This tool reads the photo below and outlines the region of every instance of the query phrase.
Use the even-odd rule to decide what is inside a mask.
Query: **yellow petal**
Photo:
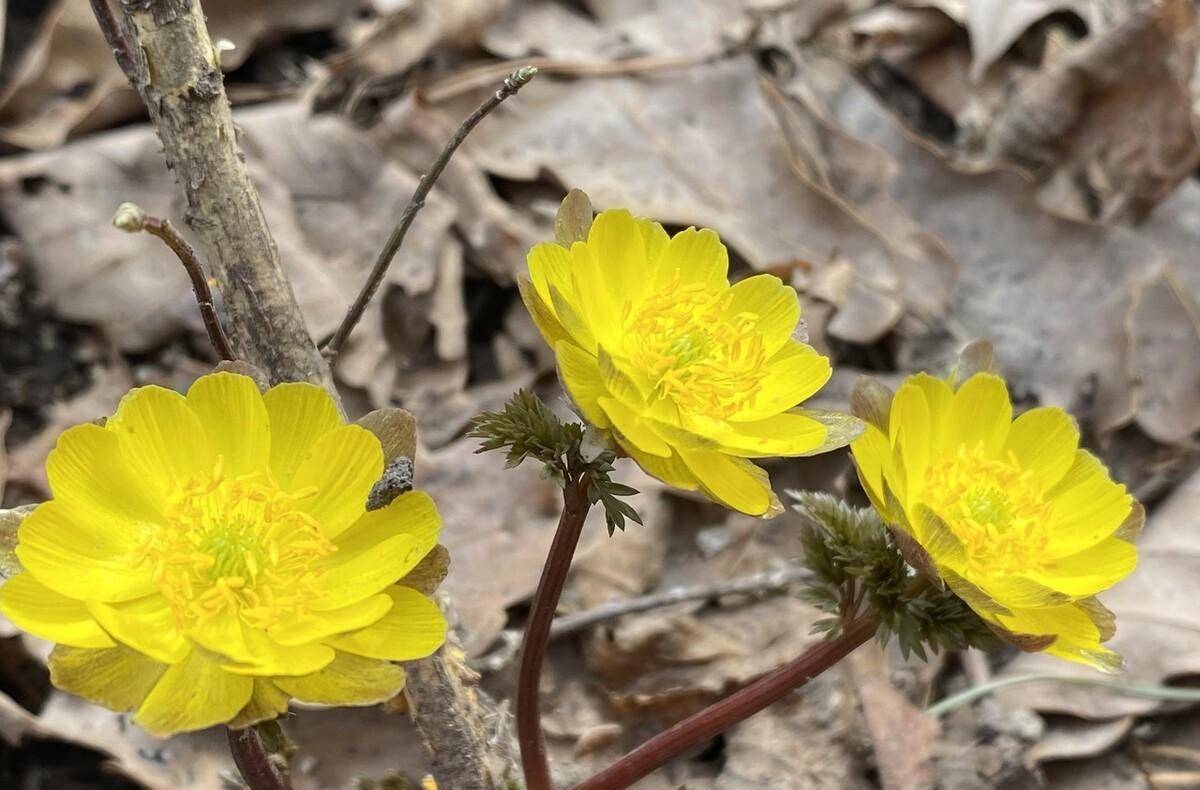
[[[322,534],[333,539],[356,521],[365,511],[368,494],[383,472],[384,465],[381,444],[374,434],[356,425],[342,425],[326,433],[317,440],[298,467],[289,487],[293,492],[313,485],[318,493],[301,503],[302,508],[320,523]]]
[[[528,312],[546,343],[552,348],[560,341],[568,339],[569,335],[555,314],[550,302],[544,301],[532,283],[523,277],[518,277],[517,282],[519,293]]]
[[[1012,407],[1004,380],[990,373],[977,373],[967,380],[954,395],[946,430],[946,449],[953,450],[962,447],[974,448],[981,444],[987,457],[996,457],[1004,446],[1012,420]]]
[[[115,644],[93,618],[82,601],[66,597],[44,586],[27,571],[8,580],[0,590],[0,612],[21,629],[47,640],[79,648],[100,648],[111,647]]]
[[[1049,489],[1061,480],[1074,463],[1079,441],[1079,430],[1071,416],[1059,408],[1041,407],[1029,410],[1018,417],[1012,424],[1004,450],[1005,454],[1012,452],[1021,468],[1035,472],[1042,483],[1043,489]]]
[[[552,305],[560,323],[568,335],[570,339],[586,351],[595,354],[597,349],[597,341],[581,304],[576,301],[572,301],[556,287],[552,286],[551,291]],[[587,255],[584,250],[580,255]]]
[[[248,702],[228,724],[231,729],[241,729],[263,721],[271,720],[286,713],[288,709],[289,696],[272,681],[264,678],[254,678],[252,694]]]
[[[423,658],[435,652],[445,641],[447,624],[437,605],[429,598],[410,588],[395,586],[386,591],[393,601],[391,609],[379,620],[367,628],[326,641],[339,650],[370,658],[401,661]]]
[[[221,669],[232,674],[254,676],[300,676],[319,671],[330,664],[334,658],[334,651],[323,644],[313,643],[285,646],[274,641],[262,630],[247,627],[245,631],[246,640],[254,659],[250,662],[223,663]]]
[[[255,654],[247,638],[249,627],[244,624],[239,613],[224,609],[201,621],[190,624],[185,631],[187,637],[217,656],[234,662],[251,663],[255,660]]]
[[[734,422],[759,420],[791,409],[817,392],[828,380],[832,373],[828,359],[820,355],[808,345],[789,339],[779,351],[768,360],[769,373],[752,404],[729,418]]]
[[[268,634],[273,641],[285,646],[299,645],[323,640],[332,636],[367,627],[382,618],[393,605],[390,596],[380,594],[339,609],[323,612],[308,612],[297,618],[270,628]]]
[[[766,472],[748,461],[713,451],[696,451],[680,449],[678,454],[697,479],[705,493],[717,502],[735,510],[751,515],[760,516],[767,515],[772,506],[774,497]]]
[[[102,521],[106,524],[105,530],[119,529],[127,532],[126,540],[132,545],[140,540],[142,522],[159,520],[165,500],[161,492],[143,484],[127,469],[121,451],[120,439],[114,432],[90,423],[73,427],[62,433],[46,461],[46,473],[54,499],[70,501],[75,507],[92,513],[97,522]]]
[[[419,563],[428,550],[413,534],[400,534],[380,542],[364,539],[345,545],[339,544],[338,551],[325,561],[323,574],[316,583],[318,597],[310,602],[311,608],[317,611],[327,611],[344,607],[376,594],[400,579]]]
[[[892,450],[887,437],[880,429],[873,424],[868,423],[860,436],[851,443],[851,451],[864,489],[873,503],[883,503],[883,479],[890,462]],[[878,504],[875,506],[882,510]]]
[[[425,491],[411,490],[399,496],[385,507],[365,513],[355,524],[335,541],[340,551],[352,553],[369,550],[373,546],[395,535],[406,534],[414,537],[416,550],[422,553],[422,557],[437,545],[443,522],[434,501]]]
[[[637,303],[647,286],[646,243],[640,226],[628,211],[623,209],[612,209],[601,212],[595,219],[588,234],[587,247],[604,283],[618,304],[626,302]],[[580,297],[586,302],[586,296],[580,292]]]
[[[618,437],[618,441],[624,451],[647,473],[667,484],[681,490],[692,491],[699,489],[699,482],[683,462],[677,453],[673,452],[669,458],[662,458],[643,453],[631,444]]]
[[[645,248],[646,264],[647,262],[646,275],[649,282],[652,272],[657,272],[663,253],[670,240],[669,236],[661,224],[646,218],[636,217],[635,221],[641,233]]]
[[[1111,480],[1105,467],[1089,451],[1077,450],[1071,467],[1063,478],[1046,495],[1054,508],[1055,517],[1052,523],[1050,541],[1045,553],[1050,557],[1062,557],[1074,554],[1095,545],[1115,532],[1129,514],[1133,506],[1133,500],[1124,487]]]
[[[808,455],[824,445],[828,431],[824,424],[806,415],[784,412],[758,421],[730,423],[728,432],[718,437],[722,447],[733,454],[749,457],[792,457]]]
[[[64,500],[53,500],[40,505],[19,526],[16,554],[22,565],[44,585],[63,595],[81,600],[118,601],[140,597],[154,591],[153,570],[148,564],[133,565],[128,558],[134,547],[127,531],[111,528],[111,524],[86,511],[76,509]]]
[[[755,327],[762,335],[765,352],[769,357],[781,349],[792,336],[800,317],[800,303],[795,289],[784,284],[778,277],[768,274],[759,274],[742,280],[732,286],[729,293],[730,302],[723,314],[728,321],[746,314],[757,316]]]
[[[302,701],[330,705],[370,705],[385,701],[393,697],[402,690],[405,682],[405,672],[399,665],[345,653],[338,652],[333,662],[320,671],[307,676],[275,679],[276,685],[286,693]]]
[[[564,340],[554,346],[560,381],[583,418],[596,427],[603,429],[609,427],[609,421],[596,400],[607,392],[600,378],[598,363],[595,356],[585,351],[573,342]]]
[[[207,435],[212,452],[223,457],[223,469],[230,477],[264,471],[268,464],[271,437],[267,411],[257,384],[250,377],[226,372],[219,372],[199,377],[189,389],[186,398],[187,404],[199,418]]]
[[[642,410],[646,409],[646,396],[653,387],[645,384],[645,392],[632,376],[633,368],[611,356],[602,346],[597,349],[597,361],[600,378],[607,393],[634,409]],[[667,399],[662,399],[660,403],[668,403]]]
[[[1080,552],[1050,561],[1033,577],[1043,584],[1076,598],[1091,596],[1111,587],[1133,571],[1137,563],[1137,550],[1131,543],[1115,538],[1108,538],[1095,545]]]
[[[184,659],[190,648],[190,644],[177,629],[173,616],[165,600],[159,594],[153,594],[140,599],[111,604],[89,601],[86,606],[94,618],[115,640],[165,664],[174,664]]]
[[[179,393],[156,386],[145,386],[133,390],[123,398],[115,415],[106,423],[106,428],[119,436],[125,463],[133,475],[145,485],[152,485],[165,495],[170,495],[176,488],[193,476],[213,471],[214,459],[207,436],[199,418]]]
[[[934,377],[924,373],[918,373],[908,378],[905,383],[916,387],[923,393],[927,405],[930,421],[930,433],[929,442],[932,454],[939,454],[943,447],[943,441],[953,401],[954,394],[949,385],[944,379]]]
[[[607,262],[599,258],[599,252],[582,242],[576,242],[571,249],[571,267],[576,298],[567,302],[558,290],[552,290],[556,314],[577,342],[588,350],[592,350],[595,343],[614,345],[619,338],[620,320],[624,303],[617,291],[619,285],[611,279],[606,270]],[[631,239],[630,249],[641,248],[640,240]]]
[[[130,649],[120,646],[103,649],[76,648],[60,644],[51,652],[48,663],[51,681],[56,687],[114,711],[123,712],[136,709],[167,670],[168,666],[153,661]]]
[[[623,403],[613,398],[601,397],[598,402],[616,430],[639,450],[648,454],[665,458],[671,456],[672,452],[671,448],[655,431],[649,421],[643,419],[634,411]]]
[[[198,730],[231,720],[249,701],[253,687],[253,679],[226,672],[200,649],[193,649],[185,660],[170,667],[162,676],[138,709],[133,721],[151,734],[163,737],[179,732]]]
[[[663,251],[655,283],[656,287],[661,289],[674,282],[677,276],[680,285],[699,283],[716,288],[728,286],[728,252],[716,233],[709,229],[689,228],[673,236]]]
[[[905,382],[898,390],[892,403],[889,418],[890,443],[899,448],[909,480],[921,480],[930,461],[932,450],[930,409],[922,388],[913,383]],[[901,496],[907,496],[912,492],[903,492]]]
[[[1006,629],[1018,634],[1041,635],[1055,635],[1055,640],[1045,652],[1064,659],[1088,665],[1106,672],[1115,672],[1121,667],[1120,657],[1100,645],[1100,632],[1096,625],[1077,604],[1068,604],[1057,607],[1014,611],[1012,616],[998,616],[997,621]]]
[[[1020,576],[994,576],[975,580],[979,587],[996,601],[1009,610],[1060,606],[1070,602],[1070,597],[1062,592],[1034,579]]]
[[[556,243],[541,243],[534,246],[527,255],[527,263],[530,279],[537,295],[544,305],[552,307],[552,288],[556,288],[565,296],[573,299],[574,289],[571,268],[571,255],[566,248]]]
[[[284,487],[289,486],[296,471],[318,440],[343,424],[337,407],[328,393],[322,387],[302,382],[278,384],[263,395],[271,431],[270,467],[277,482]]]

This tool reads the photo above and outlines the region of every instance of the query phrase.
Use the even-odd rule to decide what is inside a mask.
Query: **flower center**
[[[1040,485],[1032,472],[1021,469],[1015,458],[1001,459],[985,459],[981,444],[973,448],[961,448],[954,457],[926,468],[922,498],[944,521],[965,547],[968,569],[976,573],[1001,574],[1019,574],[1039,570],[1050,535],[1049,523],[1053,515],[1053,507],[1043,496]]]
[[[286,493],[266,474],[258,473],[235,478],[224,477],[220,458],[213,472],[192,477],[170,499],[165,510],[165,525],[150,535],[136,554],[135,562],[152,564],[161,594],[168,602],[179,627],[203,622],[223,612],[231,612],[253,627],[268,628],[287,617],[303,613],[315,591],[314,584],[321,572],[320,560],[337,550],[320,532],[320,525],[299,506],[318,493],[314,487]]]
[[[723,420],[753,404],[767,374],[766,357],[761,334],[757,329],[759,315],[748,312],[730,316],[727,309],[732,297],[728,289],[718,289],[699,283],[681,285],[677,274],[675,280],[663,289],[646,297],[636,310],[627,302],[622,317],[627,352],[633,364],[649,378],[656,398],[671,398],[682,410]]]

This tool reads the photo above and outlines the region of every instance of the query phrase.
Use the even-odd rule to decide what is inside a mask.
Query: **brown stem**
[[[239,730],[229,729],[227,733],[231,752],[235,763],[243,779],[251,790],[293,790],[289,778],[274,765],[260,735],[254,726]]]
[[[853,621],[837,638],[825,641],[811,648],[799,657],[702,710],[647,741],[598,774],[576,786],[573,790],[618,790],[625,788],[693,748],[706,742],[779,700],[838,662],[869,639],[875,632],[877,624],[869,615],[862,615]]]
[[[113,55],[118,65],[132,84],[135,79],[135,68],[127,41],[116,20],[108,0],[90,0],[90,4],[101,31],[112,50]]]
[[[388,269],[416,216],[423,207],[429,193],[456,150],[475,126],[506,99],[515,94],[537,74],[537,68],[519,68],[506,78],[500,88],[486,99],[456,130],[421,179],[409,202],[379,255],[366,283],[350,307],[334,335],[323,348],[325,358],[331,361],[335,359],[351,333],[364,314],[368,304],[382,283]]]
[[[114,220],[115,227],[128,232],[144,231],[158,238],[175,254],[188,274],[205,327],[211,343],[222,359],[231,360],[236,358],[229,340],[224,331],[216,311],[212,293],[200,262],[194,250],[168,220],[148,215],[133,203],[125,203],[119,208]]]
[[[539,683],[555,613],[590,505],[587,493],[588,479],[569,478],[563,493],[563,511],[536,590],[526,628],[518,674],[516,705],[517,735],[527,790],[553,790],[540,720]]]

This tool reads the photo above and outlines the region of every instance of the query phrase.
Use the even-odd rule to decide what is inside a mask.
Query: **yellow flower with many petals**
[[[1059,408],[1033,408],[1014,419],[1005,381],[989,372],[977,372],[960,383],[918,374],[907,379],[893,397],[880,385],[868,383],[856,389],[855,411],[869,422],[864,434],[851,444],[861,481],[875,507],[898,535],[898,543],[915,566],[940,578],[999,634],[1026,650],[1042,650],[1059,657],[1113,672],[1123,666],[1119,655],[1101,645],[1114,633],[1114,617],[1094,596],[1128,575],[1136,566],[1137,552],[1131,541],[1141,528],[1144,511],[1091,453],[1079,448],[1079,432],[1073,419]]]
[[[53,499],[37,507],[20,525],[16,553],[24,570],[0,588],[0,610],[22,629],[57,643],[50,660],[51,680],[61,688],[118,711],[136,711],[135,721],[149,732],[164,735],[225,723],[240,727],[284,713],[290,698],[322,704],[368,704],[388,699],[404,686],[404,669],[391,662],[425,657],[442,645],[447,627],[437,605],[419,591],[399,583],[436,545],[442,520],[429,496],[410,490],[379,510],[365,511],[368,495],[385,468],[380,439],[361,426],[344,424],[333,401],[321,388],[305,383],[281,384],[263,394],[250,377],[221,372],[198,378],[185,396],[153,385],[132,390],[104,426],[85,424],[66,430],[46,463]]]
[[[775,515],[781,510],[765,472],[747,458],[812,455],[845,445],[861,428],[850,416],[795,407],[823,387],[831,373],[829,361],[808,345],[793,338],[801,312],[796,292],[773,275],[756,275],[729,286],[727,250],[713,231],[690,228],[670,238],[660,224],[614,209],[597,215],[585,240],[566,246],[549,243],[536,245],[528,255],[529,281],[520,282],[523,299],[546,341],[554,348],[561,381],[582,416],[595,427],[610,431],[623,450],[651,475],[683,490],[700,490],[717,502],[751,515]]]

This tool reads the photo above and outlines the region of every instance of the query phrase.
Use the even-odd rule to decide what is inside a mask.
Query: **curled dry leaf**
[[[599,208],[620,206],[667,223],[713,227],[752,267],[789,276],[809,262],[818,268],[842,258],[850,261],[864,288],[862,299],[911,301],[927,311],[939,304],[947,282],[936,267],[947,259],[932,241],[923,247],[913,223],[886,217],[886,183],[867,185],[868,171],[842,181],[795,164],[794,147],[807,144],[802,137],[790,142],[750,57],[736,57],[654,75],[544,84],[499,111],[464,144],[485,170],[511,179],[532,180],[547,170],[563,183],[581,187]],[[859,315],[872,318],[867,331],[850,332],[856,341],[875,339],[891,325],[878,322],[871,308],[862,308]],[[717,112],[698,114],[696,107],[721,108]],[[886,178],[887,167],[875,167],[873,174]],[[845,140],[844,151],[862,152]],[[899,310],[884,311],[894,323]],[[853,184],[854,195],[837,191]],[[894,241],[890,229],[904,227]],[[915,266],[917,249],[921,252],[921,267]]]
[[[955,167],[973,173],[1009,167],[1038,181],[1037,201],[1045,211],[1081,222],[1141,219],[1189,175],[1200,160],[1200,144],[1194,74],[1197,62],[1196,10],[1189,0],[1107,4],[1027,1],[1014,3],[973,2],[966,13],[951,14],[966,24],[971,36],[902,37],[900,46],[892,37],[859,38],[859,57],[869,61],[865,72],[882,96],[897,109],[910,129]],[[1092,29],[1080,39],[1072,28],[1045,19],[1054,9],[1078,9]],[[1011,46],[1019,37],[1027,46]]]

